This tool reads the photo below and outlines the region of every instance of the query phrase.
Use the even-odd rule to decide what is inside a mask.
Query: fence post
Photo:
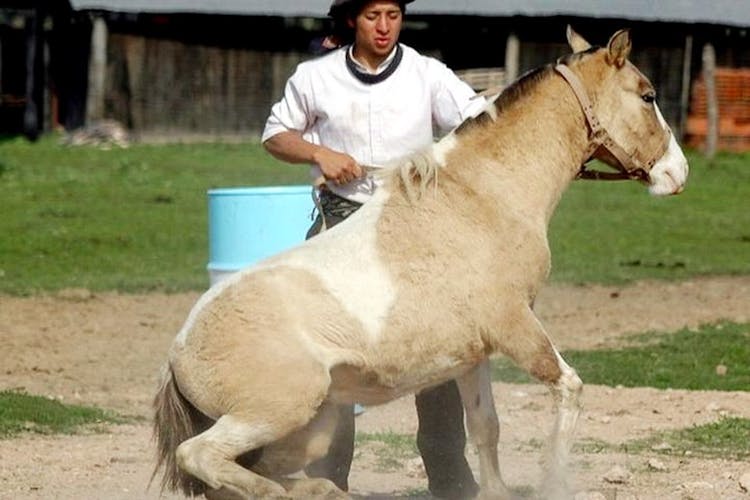
[[[706,91],[707,113],[707,129],[705,153],[706,157],[710,160],[714,158],[716,152],[719,134],[719,114],[715,78],[716,62],[715,49],[711,43],[706,43],[703,48],[702,59],[703,66],[702,70]]]
[[[23,127],[24,133],[29,140],[36,141],[44,127],[44,88],[46,84],[45,65],[45,55],[44,22],[46,14],[44,7],[40,4],[35,7],[31,15],[25,18],[25,31],[26,51],[25,55],[26,69],[25,96],[26,101],[23,118]]]
[[[508,36],[506,43],[505,64],[505,81],[507,86],[514,81],[519,75],[519,73],[520,42],[518,36],[511,32]]]
[[[685,40],[683,57],[680,108],[680,129],[679,133],[680,141],[684,140],[687,129],[687,122],[689,111],[689,105],[691,86],[691,66],[693,47],[693,35],[686,35]]]
[[[104,116],[105,77],[107,60],[106,54],[107,50],[107,38],[108,32],[106,22],[101,16],[95,16],[93,22],[91,40],[91,51],[88,81],[88,93],[86,107],[86,122],[89,124],[94,121],[102,119]]]

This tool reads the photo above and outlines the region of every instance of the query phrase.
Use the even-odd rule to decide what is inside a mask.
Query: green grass
[[[0,140],[0,187],[3,196],[0,228],[0,293],[24,294],[75,287],[126,292],[199,290],[207,287],[207,190],[214,187],[303,184],[309,181],[306,166],[290,166],[274,160],[256,143],[218,144],[135,145],[129,149],[104,151],[90,147],[70,148],[58,145],[57,138],[51,135],[34,144],[18,138]],[[698,155],[691,155],[692,174],[685,194],[667,199],[650,197],[642,186],[632,183],[576,182],[565,196],[551,224],[550,237],[553,254],[552,281],[621,283],[644,278],[681,279],[697,275],[750,273],[750,209],[750,155],[720,155],[712,168]]]
[[[684,455],[688,452],[703,456],[742,460],[750,458],[750,419],[733,418],[724,418],[716,422],[661,434],[650,438],[648,442],[653,450],[654,445],[665,442],[671,447],[663,451],[670,454]]]
[[[744,460],[750,457],[750,419],[734,417],[725,417],[715,422],[671,431],[658,432],[646,438],[616,444],[594,439],[582,439],[577,441],[574,447],[577,453],[593,454],[616,451],[631,454],[650,454],[656,452],[667,455],[682,456],[689,455],[725,459]],[[537,444],[540,449],[542,445],[541,441],[531,445]]]
[[[576,450],[582,453],[598,453],[616,451],[632,454],[650,454],[656,452],[667,455],[680,456],[687,455],[734,460],[745,460],[750,458],[750,419],[735,417],[724,417],[717,421],[710,423],[677,430],[658,432],[646,438],[640,439],[619,444],[613,444],[597,440],[582,440],[575,444]]]
[[[631,454],[649,453],[656,451],[667,454],[681,456],[689,454],[707,457],[741,460],[750,459],[750,419],[731,417],[725,417],[715,422],[672,431],[655,433],[647,438],[619,444],[613,444],[598,440],[579,440],[574,447],[578,453],[600,453],[614,450]],[[402,470],[404,460],[419,457],[414,436],[387,432],[385,433],[356,433],[355,442],[359,450],[363,444],[376,443],[381,446],[374,448],[377,460],[376,465],[381,472]],[[524,445],[530,450],[541,450],[545,442],[540,439],[532,439]],[[515,491],[524,498],[532,492],[520,490]],[[664,442],[670,446],[664,447]]]
[[[3,195],[3,215],[0,219],[0,250],[0,291],[17,294],[81,286],[93,290],[114,289],[126,292],[153,290],[174,291],[205,288],[207,284],[207,189],[218,187],[304,183],[308,177],[306,169],[284,165],[274,161],[256,144],[218,144],[158,146],[138,145],[125,150],[102,151],[95,148],[69,148],[58,146],[54,138],[46,138],[36,145],[17,138],[0,144],[0,185]]]
[[[84,428],[90,429],[104,424],[123,423],[125,419],[112,413],[95,408],[65,404],[44,397],[29,395],[22,392],[5,390],[0,392],[0,439],[9,438],[23,432],[30,432],[42,434],[64,433],[68,434],[76,432]]]
[[[419,456],[416,440],[415,436],[391,432],[363,433],[358,432],[355,436],[355,446],[359,448],[367,444],[376,444],[373,448],[376,458],[376,466],[379,471],[384,472],[401,470],[404,465],[404,460],[415,458]]]
[[[567,362],[575,368],[584,383],[632,387],[648,387],[699,390],[750,391],[750,324],[721,323],[714,325],[706,325],[695,331],[684,329],[675,333],[665,334],[651,333],[638,337],[642,344],[618,349],[586,351],[567,351],[562,354]],[[532,380],[504,357],[493,361],[493,380],[524,383]],[[716,368],[719,364],[727,367],[726,375],[717,375]]]
[[[550,241],[553,258],[552,281],[575,283],[597,282],[602,283],[624,283],[642,279],[683,279],[700,275],[750,273],[750,178],[750,154],[720,154],[712,167],[700,155],[687,153],[691,169],[686,190],[681,195],[667,198],[648,196],[644,187],[634,182],[611,182],[577,181],[564,196],[552,221],[550,229]]]

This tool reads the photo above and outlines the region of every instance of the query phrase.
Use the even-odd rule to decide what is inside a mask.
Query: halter
[[[569,85],[580,104],[589,128],[589,144],[585,154],[586,159],[583,163],[577,177],[582,179],[601,180],[618,180],[635,179],[648,181],[650,171],[654,165],[664,154],[670,145],[671,132],[667,127],[665,138],[651,157],[646,160],[641,160],[639,150],[629,153],[614,140],[595,115],[592,104],[581,81],[570,68],[562,64],[556,64],[555,69]],[[618,160],[620,172],[606,172],[587,169],[586,164],[601,145]]]

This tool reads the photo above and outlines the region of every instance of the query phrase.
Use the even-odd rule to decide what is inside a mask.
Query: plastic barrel
[[[234,272],[302,242],[311,223],[311,215],[314,204],[312,199],[310,186],[273,186],[266,187],[230,188],[212,189],[208,191],[209,258],[208,267],[210,284],[212,285]]]

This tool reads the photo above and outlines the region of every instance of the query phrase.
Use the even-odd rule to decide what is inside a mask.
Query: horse
[[[157,470],[165,469],[162,487],[215,498],[346,496],[327,479],[290,477],[327,452],[340,405],[379,404],[456,378],[471,440],[478,450],[481,498],[511,498],[499,469],[497,447],[499,428],[490,385],[489,356],[501,353],[551,389],[557,411],[542,483],[543,499],[569,496],[566,467],[580,405],[581,379],[560,355],[533,309],[535,299],[552,266],[547,232],[550,219],[566,187],[577,178],[625,178],[645,184],[654,196],[681,193],[688,176],[688,163],[656,104],[654,86],[628,59],[633,42],[627,29],[614,33],[604,47],[593,46],[568,26],[567,37],[572,53],[522,76],[487,105],[486,109],[428,148],[382,170],[381,184],[371,200],[344,222],[299,245],[241,271],[208,290],[195,304],[172,344],[156,398],[154,428],[158,446]],[[615,171],[590,170],[588,161],[596,157]]]

